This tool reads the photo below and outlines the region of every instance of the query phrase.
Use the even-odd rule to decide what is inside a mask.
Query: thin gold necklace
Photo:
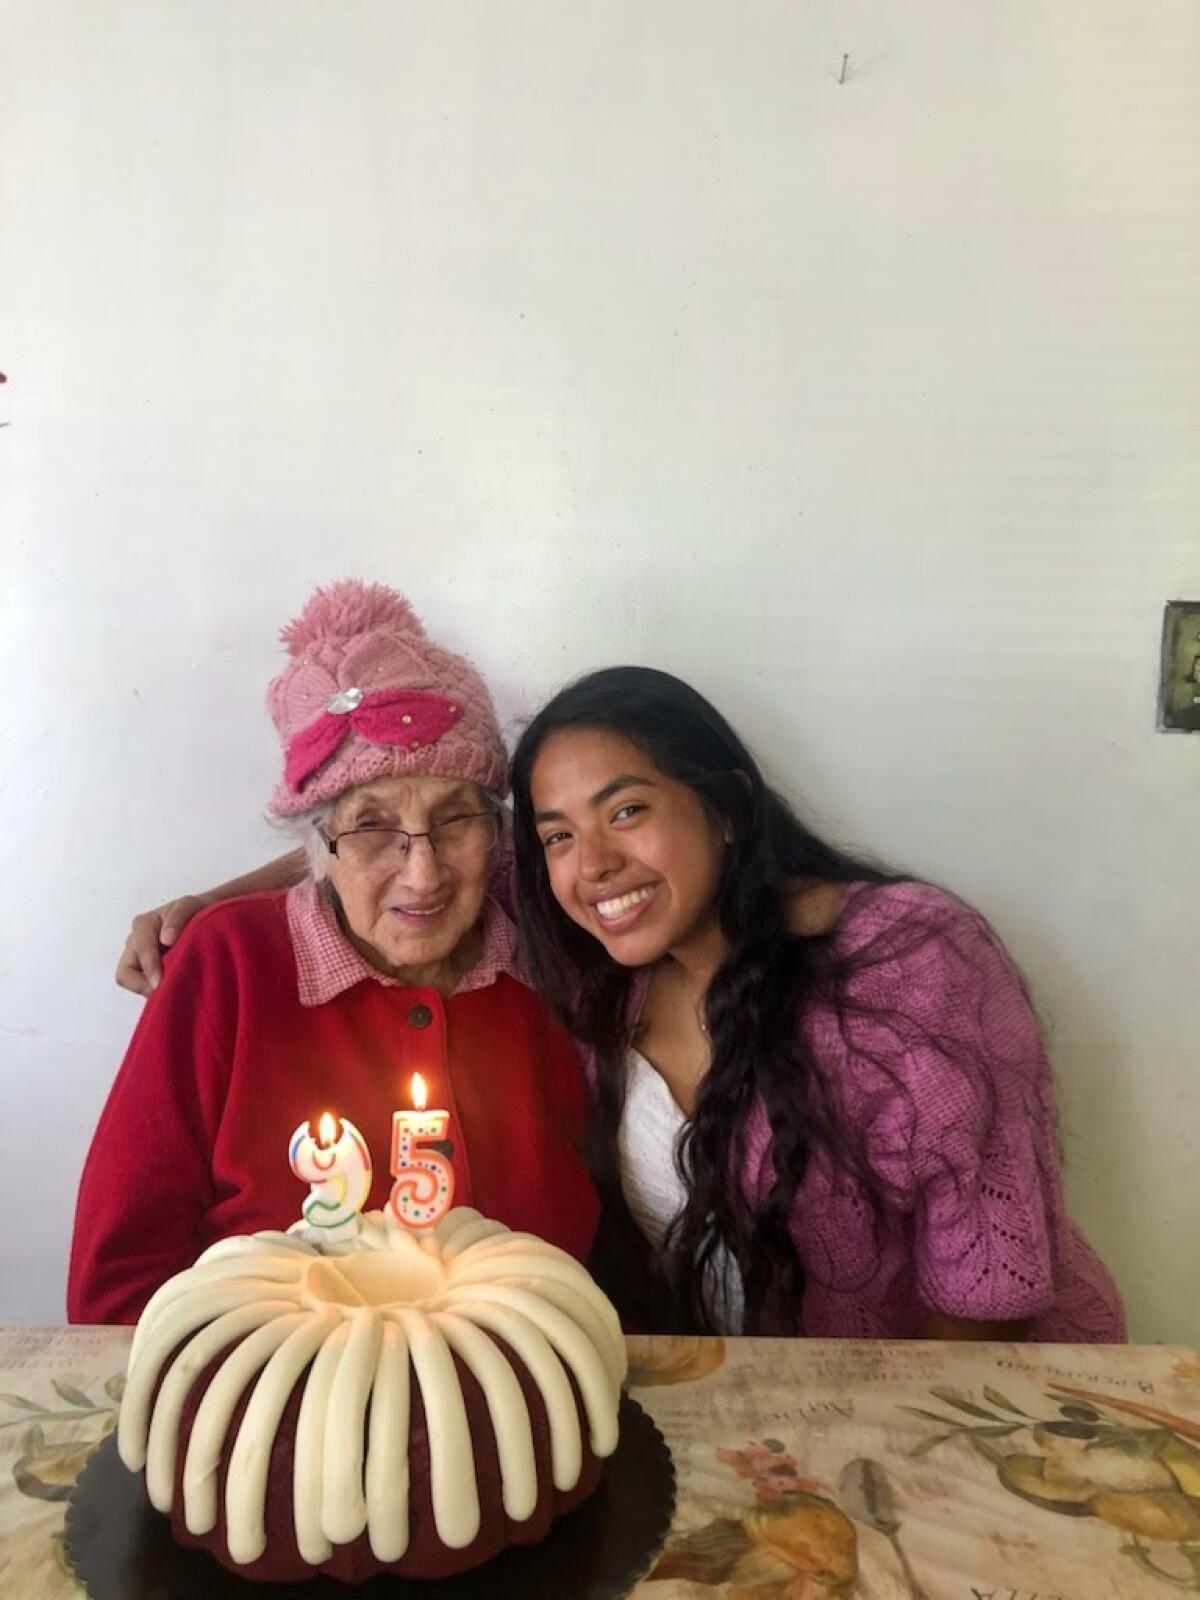
[[[704,1004],[707,993],[707,987],[699,1003],[693,1000],[687,989],[686,980],[682,974],[682,969],[677,961],[670,962],[675,970],[680,973],[679,983],[683,986],[686,1001],[692,1009],[694,1017],[700,1032],[704,1039],[711,1044],[711,1034],[704,1015]]]

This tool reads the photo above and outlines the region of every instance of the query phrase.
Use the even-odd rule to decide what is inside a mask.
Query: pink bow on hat
[[[330,759],[351,731],[371,743],[416,750],[433,744],[462,717],[463,707],[434,692],[421,690],[381,690],[369,693],[351,686],[333,697],[318,718],[293,736],[286,749],[285,782],[295,794],[321,765]]]

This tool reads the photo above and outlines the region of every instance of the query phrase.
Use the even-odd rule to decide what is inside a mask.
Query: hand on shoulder
[[[158,987],[162,977],[162,961],[164,952],[172,946],[193,916],[212,902],[207,895],[185,895],[134,917],[115,974],[115,983],[135,994],[148,996]]]
[[[226,900],[270,889],[290,887],[304,880],[308,871],[305,850],[296,849],[261,867],[200,894],[179,897],[134,918],[115,975],[117,984],[136,994],[148,996],[162,981],[162,952],[172,946],[197,912]]]

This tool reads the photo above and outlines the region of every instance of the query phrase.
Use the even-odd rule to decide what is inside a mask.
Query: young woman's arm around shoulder
[[[134,917],[115,974],[116,984],[136,994],[148,997],[161,983],[163,951],[172,947],[196,912],[227,899],[277,888],[289,888],[303,881],[308,871],[307,857],[303,849],[297,849],[243,875],[199,894],[181,896]]]

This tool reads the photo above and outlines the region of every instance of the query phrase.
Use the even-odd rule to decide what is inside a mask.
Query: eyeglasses
[[[453,816],[422,832],[411,832],[401,829],[370,827],[348,830],[334,837],[325,836],[329,852],[343,862],[369,866],[390,853],[404,860],[408,858],[414,840],[428,838],[433,853],[446,862],[463,863],[486,856],[496,845],[501,833],[501,818],[497,812],[489,811]]]

